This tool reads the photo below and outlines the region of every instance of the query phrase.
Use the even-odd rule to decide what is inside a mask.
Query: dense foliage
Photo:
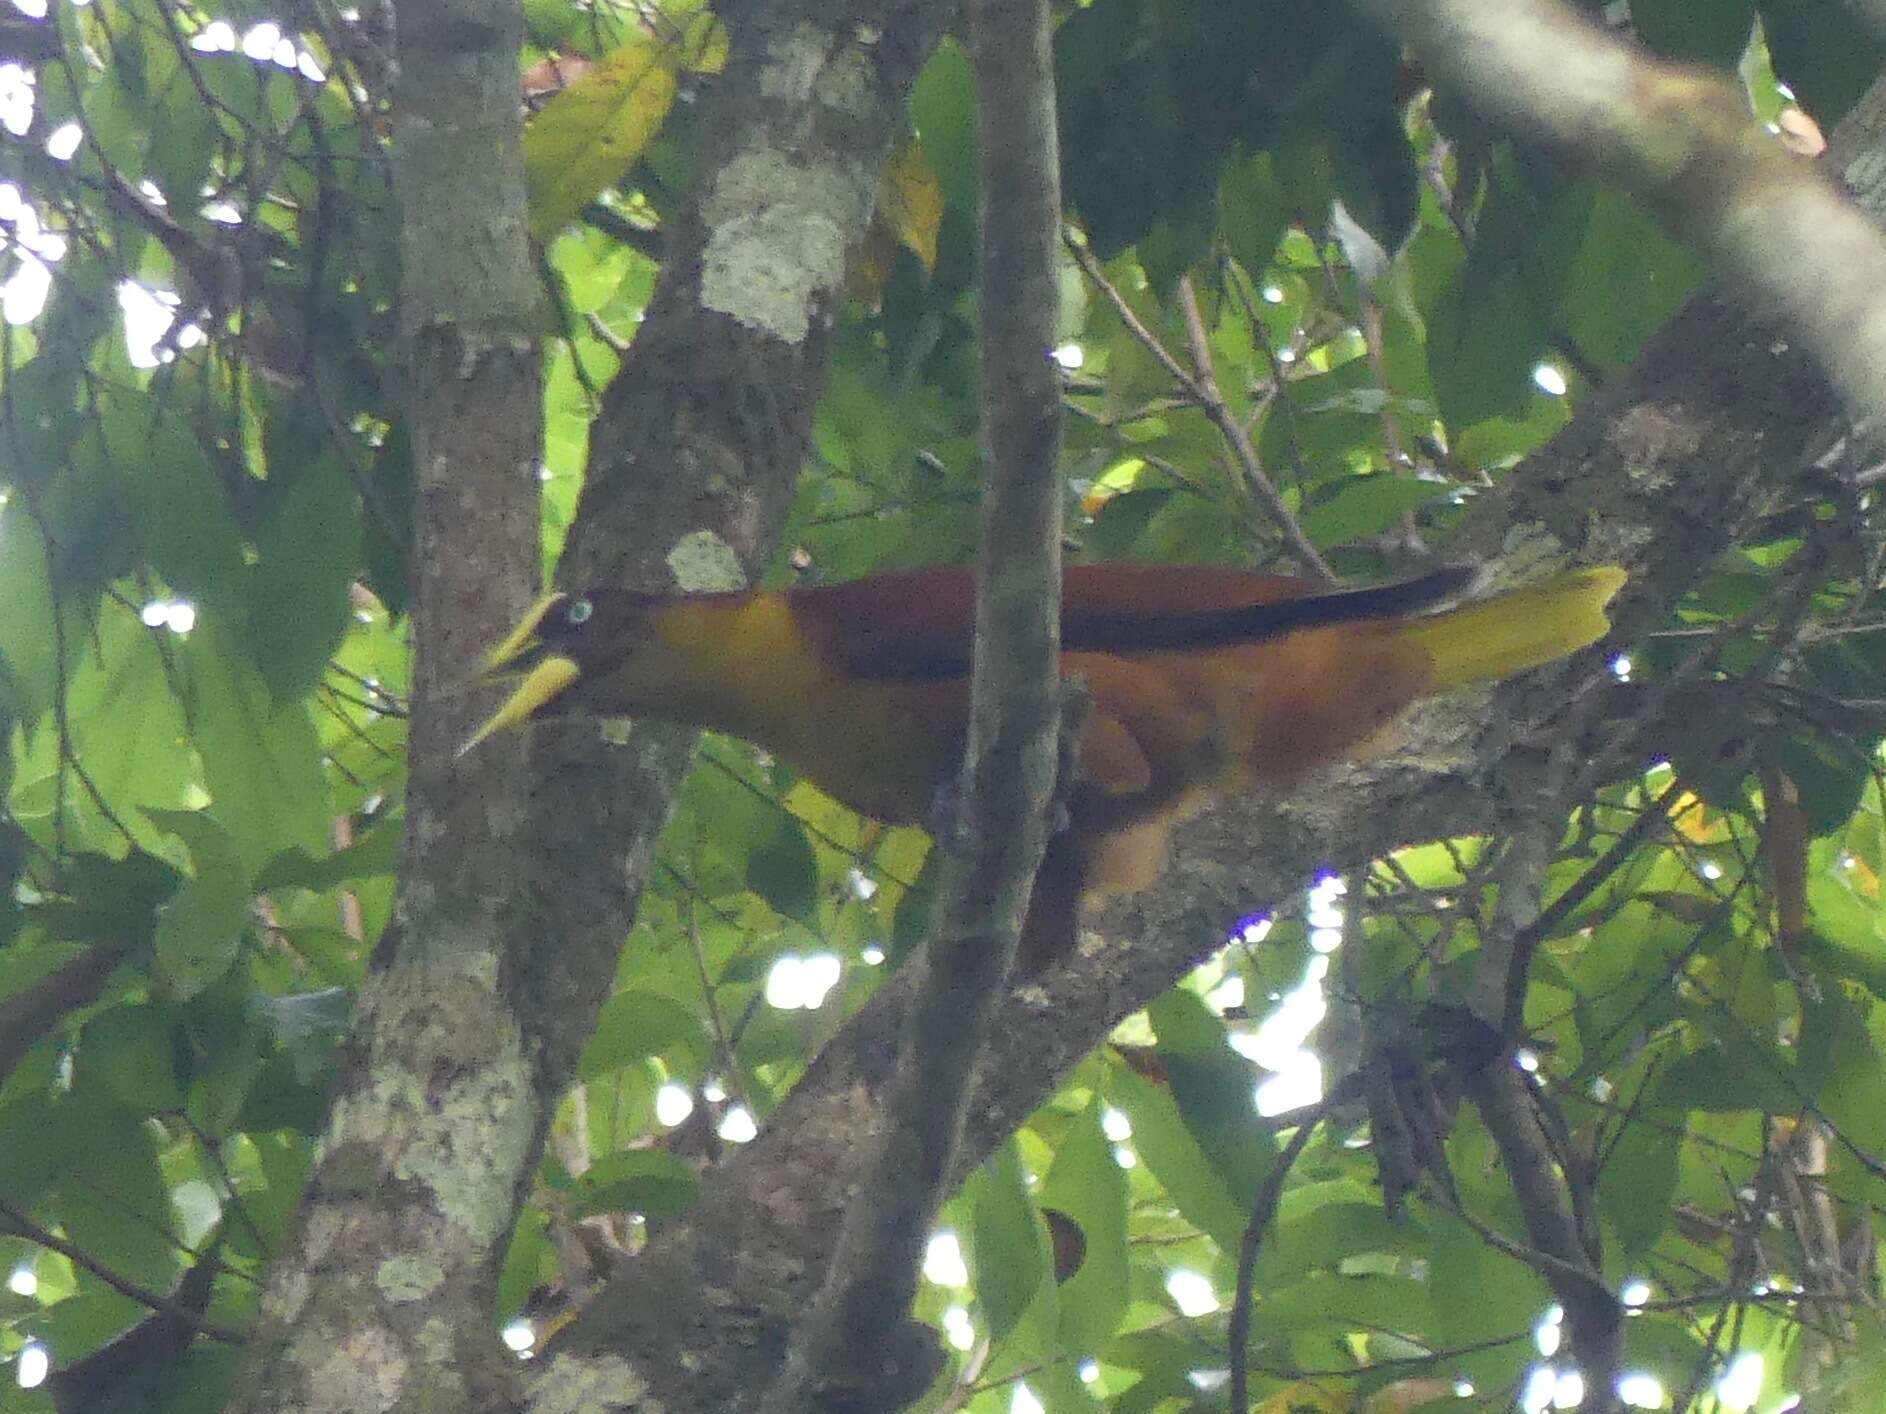
[[[0,1410],[48,1409],[60,1371],[176,1305],[197,1315],[86,1408],[193,1411],[215,1407],[308,1166],[336,1044],[393,900],[402,823],[412,467],[401,419],[383,12],[194,8],[159,0],[54,0],[49,15],[4,20],[4,315],[0,331],[0,707],[7,730],[0,931],[0,1356],[12,1360]],[[1704,267],[1624,198],[1479,125],[1347,9],[1263,0],[1100,0],[1067,9],[1056,40],[1071,239],[1063,270],[1069,538],[1078,557],[1253,565],[1291,552],[1276,505],[1342,576],[1393,574],[1433,547],[1701,284]],[[1883,570],[1867,483],[1778,475],[1762,532],[1698,576],[1678,618],[1611,664],[1621,714],[1687,663],[1695,729],[1646,749],[1637,775],[1588,781],[1553,864],[1525,1008],[1529,1060],[1617,1282],[1643,1310],[1626,1328],[1631,1371],[1728,1408],[1769,1410],[1805,1386],[1836,1408],[1864,1408],[1881,1359],[1872,1211],[1886,1198],[1885,790],[1878,772],[1886,633],[1871,598]],[[1310,1102],[1309,1026],[1331,1082],[1357,1060],[1364,1032],[1433,1056],[1499,893],[1501,840],[1429,841],[1228,925],[1226,953],[1118,1032],[954,1199],[921,1304],[960,1355],[929,1407],[1157,1410],[1221,1401],[1240,1240],[1280,1146],[1257,1112]],[[550,1318],[585,1292],[595,1260],[688,1206],[702,1168],[760,1124],[840,1021],[923,936],[926,838],[857,819],[737,740],[705,740],[504,1272],[494,1323]],[[1253,1270],[1252,1390],[1271,1409],[1405,1408],[1551,1396],[1550,1299],[1539,1273],[1498,1245],[1518,1235],[1511,1182],[1475,1112],[1444,1091],[1423,1097],[1446,1200],[1385,1204],[1363,1112],[1340,1107],[1292,1168]],[[946,42],[923,72],[856,276],[776,581],[966,559],[975,545],[973,90],[962,50]],[[545,397],[544,546],[552,563],[584,472],[590,416],[654,287],[663,221],[689,177],[693,115],[720,71],[714,27],[694,12],[530,0],[533,195],[554,329]],[[1654,50],[1740,70],[1756,117],[1834,123],[1879,69],[1880,47],[1834,0],[1636,0],[1627,19]]]

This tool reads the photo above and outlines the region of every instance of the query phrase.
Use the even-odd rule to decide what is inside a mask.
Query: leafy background
[[[411,453],[399,426],[384,26],[376,9],[287,32],[262,7],[56,0],[0,86],[6,322],[0,325],[0,710],[4,718],[0,1018],[25,1038],[0,1093],[0,1357],[68,1366],[140,1324],[153,1294],[209,1291],[205,1328],[240,1331],[297,1201],[337,1040],[394,894],[404,769]],[[1639,349],[1702,280],[1700,262],[1624,199],[1481,127],[1345,9],[1260,0],[1095,0],[1062,14],[1055,42],[1071,231],[1062,277],[1069,534],[1078,557],[1255,565],[1282,548],[1261,475],[1340,574],[1368,578],[1409,565]],[[1761,533],[1714,567],[1671,624],[1612,665],[1626,695],[1706,650],[1734,718],[1595,791],[1568,821],[1550,892],[1563,896],[1525,1002],[1537,1079],[1596,1178],[1611,1278],[1644,1305],[1627,1327],[1632,1371],[1726,1408],[1774,1409],[1796,1388],[1859,1409],[1880,1370],[1872,1224],[1886,1150],[1879,679],[1886,660],[1867,498],[1779,497]],[[1237,929],[1226,953],[1118,1032],[952,1201],[920,1305],[956,1354],[929,1408],[1169,1410],[1221,1402],[1238,1245],[1278,1147],[1252,1100],[1302,1100],[1309,1026],[1332,1077],[1365,1027],[1433,1044],[1428,1004],[1456,990],[1496,900],[1497,841],[1418,845]],[[702,1167],[753,1132],[825,1040],[922,935],[926,840],[856,818],[736,740],[706,741],[505,1269],[496,1319],[546,1335],[591,1286],[601,1260],[688,1205]],[[921,77],[844,319],[777,582],[967,558],[975,539],[973,93],[963,52],[946,43]],[[1543,1284],[1461,1217],[1420,1201],[1385,1214],[1366,1123],[1340,1115],[1293,1168],[1254,1271],[1253,1388],[1267,1410],[1495,1406],[1552,1393],[1554,1325]],[[720,70],[717,30],[694,9],[530,0],[533,218],[556,320],[545,401],[544,550],[552,563],[584,472],[589,418],[652,291],[663,226],[689,173],[694,101]],[[1755,116],[1791,133],[1835,121],[1879,68],[1879,47],[1834,0],[1634,0],[1625,21],[1657,52],[1739,71]],[[89,1407],[200,1411],[220,1399],[232,1346],[184,1340]],[[1459,1110],[1444,1143],[1462,1209],[1489,1230],[1518,1231],[1512,1193],[1472,1109]],[[7,1382],[0,1410],[50,1409],[50,1390]],[[1716,749],[1757,722],[1759,760]]]

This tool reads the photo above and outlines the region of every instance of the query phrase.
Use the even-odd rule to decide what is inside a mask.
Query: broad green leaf
[[[0,616],[0,653],[4,659],[8,715],[30,722],[51,704],[57,685],[57,648],[52,595],[44,542],[33,520],[16,507],[0,511],[0,600],[9,605],[9,612]],[[77,635],[76,615],[67,614],[67,640]]]
[[[619,49],[551,101],[527,128],[524,143],[532,237],[542,242],[575,219],[583,207],[626,174],[660,128],[677,93],[677,51],[652,37],[641,37]]]
[[[168,1290],[183,1260],[172,1240],[176,1217],[145,1125],[135,1129],[119,1131],[109,1148],[101,1147],[63,1176],[58,1204],[60,1222],[67,1237],[88,1254],[120,1274],[159,1291]]]
[[[1545,343],[1546,326],[1537,298],[1520,272],[1512,268],[1495,268],[1470,260],[1441,294],[1429,316],[1429,366],[1441,415],[1452,425],[1464,426],[1517,411],[1532,394],[1530,374]]]
[[[818,920],[819,882],[817,862],[803,828],[782,810],[774,834],[747,857],[747,885],[779,914],[816,928]]]
[[[108,403],[104,454],[117,476],[137,537],[150,564],[171,588],[204,604],[214,604],[227,610],[241,604],[244,548],[222,482],[195,435],[180,419],[143,398],[120,394]]]
[[[1447,493],[1446,484],[1386,473],[1342,479],[1333,494],[1319,501],[1300,518],[1306,535],[1323,549],[1381,533],[1399,524],[1404,514]]]
[[[1217,1173],[1232,1202],[1247,1210],[1275,1159],[1276,1145],[1268,1125],[1258,1115],[1254,1101],[1256,1076],[1250,1063],[1230,1049],[1223,1023],[1191,990],[1174,989],[1147,1009],[1160,1042],[1160,1054],[1178,1112],[1192,1138]]]
[[[684,1160],[662,1149],[643,1149],[609,1155],[597,1160],[582,1176],[576,1189],[576,1216],[608,1212],[634,1212],[657,1218],[675,1216],[692,1204],[700,1183],[697,1174]]]
[[[1254,280],[1259,279],[1272,259],[1291,215],[1270,153],[1243,154],[1226,162],[1220,172],[1218,190],[1219,221],[1232,253]]]
[[[647,991],[622,991],[603,1005],[595,1030],[578,1063],[577,1075],[586,1081],[644,1057],[678,1054],[698,1069],[704,1066],[712,1053],[712,1043],[699,1016],[693,1010],[667,996]]]
[[[1736,1029],[1715,1044],[1679,1057],[1660,1074],[1654,1087],[1656,1104],[1716,1112],[1748,1110],[1785,1115],[1798,1113],[1807,1097],[1794,1062]]]
[[[1013,1332],[1037,1299],[1053,1295],[1052,1272],[1041,1222],[1028,1193],[1019,1154],[1013,1139],[999,1147],[978,1172],[972,1185],[974,1270],[977,1295],[990,1324],[992,1337],[999,1342]]]
[[[1682,1147],[1687,1137],[1683,1115],[1679,1111],[1640,1109],[1634,1113],[1612,1149],[1598,1182],[1599,1211],[1616,1232],[1625,1258],[1636,1259],[1649,1251],[1669,1224]]]
[[[1565,275],[1557,319],[1587,357],[1604,366],[1622,366],[1636,357],[1647,340],[1683,304],[1708,272],[1702,262],[1668,236],[1662,227],[1621,195],[1600,189],[1591,200],[1582,239]]]
[[[1097,1099],[1067,1129],[1039,1194],[1040,1205],[1060,1211],[1079,1227],[1085,1245],[1080,1268],[1059,1285],[1060,1340],[1065,1350],[1093,1350],[1113,1334],[1126,1311],[1128,1292],[1127,1178],[1101,1128],[1101,1106]]]
[[[1485,1342],[1511,1338],[1511,1343],[1466,1355],[1457,1365],[1481,1390],[1513,1387],[1536,1353],[1530,1334],[1551,1298],[1544,1282],[1518,1261],[1493,1250],[1457,1217],[1437,1212],[1430,1226],[1432,1245],[1427,1284],[1431,1303],[1431,1327],[1440,1346],[1469,1349]]]
[[[396,869],[403,837],[403,818],[397,816],[374,827],[346,849],[316,858],[299,849],[290,849],[270,859],[255,879],[258,893],[289,887],[325,892],[364,878],[391,873]]]
[[[361,533],[358,505],[348,471],[338,455],[327,452],[279,472],[290,480],[288,492],[273,508],[254,536],[259,557],[249,576],[249,654],[278,702],[300,697],[317,683],[350,620],[349,588],[359,572]]]
[[[1749,43],[1755,12],[1755,0],[1632,0],[1631,19],[1641,42],[1665,57],[1703,62],[1734,69]]]
[[[199,622],[179,656],[193,700],[195,739],[216,817],[228,831],[252,874],[276,854],[297,847],[311,855],[324,853],[330,818],[319,741],[305,704],[276,701],[258,672],[232,650],[236,639],[218,624]]]
[[[507,1320],[520,1313],[533,1290],[560,1278],[556,1251],[547,1234],[547,1217],[542,1208],[528,1204],[523,1209],[505,1257],[499,1280],[497,1302],[499,1318]]]
[[[155,1004],[129,1004],[111,1008],[87,1022],[80,1035],[74,1060],[92,1082],[131,1108],[151,1112],[173,1111],[182,1108],[183,1094],[175,1073],[173,1028],[176,1018],[169,1008]]]
[[[148,810],[147,814],[162,828],[184,839],[190,851],[194,873],[160,911],[155,937],[156,973],[175,997],[189,998],[222,975],[234,960],[252,913],[249,876],[235,842],[213,818],[201,812]]]
[[[1800,803],[1812,834],[1825,835],[1840,829],[1851,818],[1872,775],[1871,753],[1857,749],[1851,743],[1798,735],[1782,741],[1779,751],[1781,765],[1799,791]]]
[[[1114,1070],[1109,1084],[1116,1104],[1129,1116],[1133,1131],[1132,1148],[1162,1185],[1187,1220],[1207,1234],[1226,1252],[1237,1252],[1248,1214],[1239,1204],[1197,1140],[1192,1134],[1169,1092],[1121,1066]]]

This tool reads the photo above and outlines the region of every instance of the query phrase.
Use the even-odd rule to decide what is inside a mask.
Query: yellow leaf
[[[643,36],[622,47],[551,100],[525,131],[524,148],[532,237],[544,241],[575,219],[586,204],[624,175],[660,129],[676,95],[676,50],[654,39]]]
[[[866,304],[876,304],[889,280],[899,246],[910,249],[932,273],[935,268],[944,203],[941,184],[923,156],[920,140],[913,138],[899,147],[887,160],[880,176],[877,205],[871,225],[853,260],[847,282],[847,295]]]
[[[724,69],[729,47],[727,32],[716,16],[709,12],[704,12],[689,22],[682,45],[685,56],[684,67],[691,72],[705,74],[718,74]]]
[[[934,272],[937,260],[939,234],[945,203],[940,181],[924,157],[920,140],[913,137],[893,153],[886,166],[880,185],[878,210],[880,218],[891,228],[900,243],[919,258],[927,271]]]
[[[1862,859],[1850,854],[1842,857],[1841,862],[1847,872],[1847,879],[1851,887],[1867,898],[1877,900],[1880,895],[1880,882],[1878,874]]]
[[[1730,837],[1727,825],[1720,815],[1707,809],[1703,801],[1685,789],[1670,805],[1668,813],[1678,832],[1693,843],[1704,844],[1720,842]]]

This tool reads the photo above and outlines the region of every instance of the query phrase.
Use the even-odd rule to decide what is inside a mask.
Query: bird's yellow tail
[[[1492,681],[1572,653],[1598,640],[1610,629],[1605,607],[1626,581],[1626,572],[1614,565],[1566,572],[1547,580],[1431,615],[1411,618],[1402,623],[1397,636],[1426,650],[1433,660],[1432,690],[1443,690]]]

